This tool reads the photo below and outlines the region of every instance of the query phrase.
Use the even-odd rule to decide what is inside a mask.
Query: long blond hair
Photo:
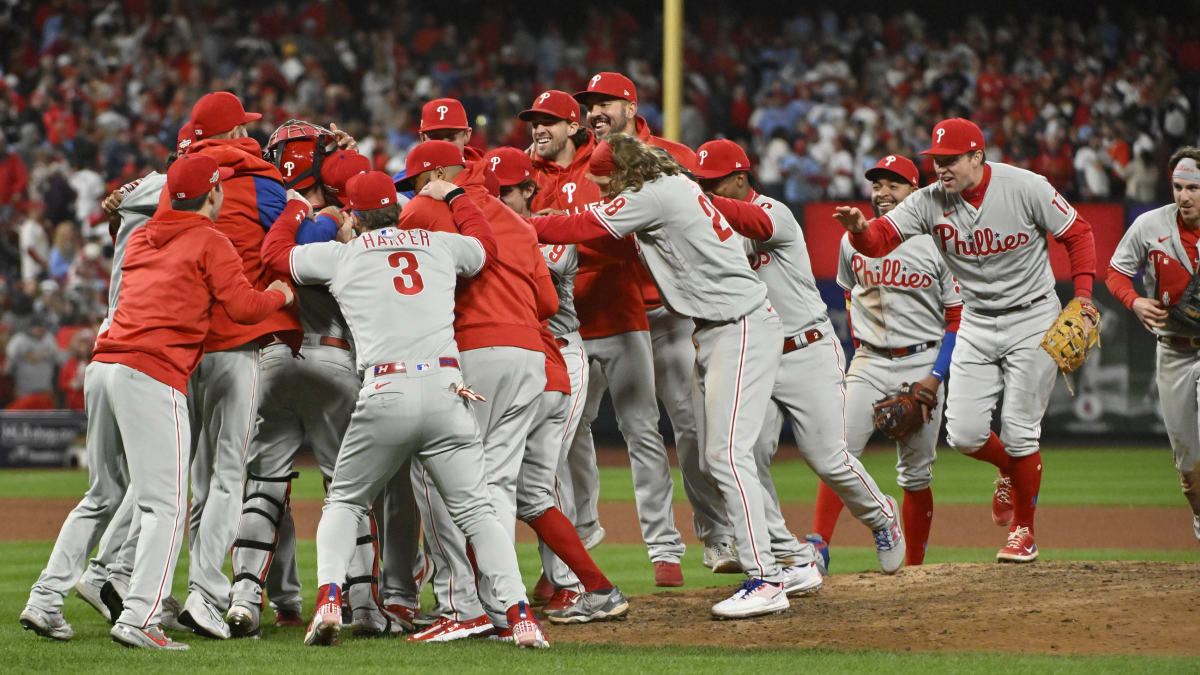
[[[680,165],[668,154],[645,144],[633,136],[621,133],[609,135],[606,140],[612,147],[614,164],[616,168],[611,177],[609,193],[615,195],[627,189],[635,192],[641,189],[644,184],[663,175],[677,175],[683,172]]]

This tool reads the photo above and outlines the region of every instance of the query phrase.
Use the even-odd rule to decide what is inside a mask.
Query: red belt
[[[1180,347],[1192,349],[1200,349],[1200,337],[1170,336],[1159,336],[1158,340],[1160,343],[1174,347]]]
[[[340,338],[325,336],[320,336],[318,342],[319,345],[334,347],[348,351],[352,351],[352,347],[350,342],[344,339]]]
[[[419,362],[397,362],[374,365],[372,371],[374,376],[378,376],[396,373],[408,373],[410,368],[415,372],[426,370],[433,368],[435,364],[430,361],[423,361]],[[442,368],[460,368],[458,360],[451,357],[442,357],[437,360],[436,365]]]
[[[890,359],[902,357],[921,352],[933,348],[938,343],[935,341],[929,341],[929,342],[897,348],[883,348],[874,346],[864,342],[860,342],[860,346]]]
[[[783,355],[805,347],[819,340],[823,337],[823,333],[817,329],[812,329],[805,332],[801,335],[785,339],[783,346]],[[803,338],[803,343],[796,339],[801,337]]]

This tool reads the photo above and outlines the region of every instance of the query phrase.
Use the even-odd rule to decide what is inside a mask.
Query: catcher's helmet
[[[263,157],[278,168],[283,177],[285,185],[288,189],[305,190],[318,184],[322,161],[329,152],[333,142],[333,134],[329,129],[307,122],[293,119],[284,123],[274,131],[269,140]]]

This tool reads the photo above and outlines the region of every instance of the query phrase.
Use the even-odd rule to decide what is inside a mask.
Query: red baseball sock
[[[814,523],[813,528],[824,540],[827,544],[831,542],[838,517],[844,505],[839,496],[823,482],[820,482],[814,512]]]
[[[557,508],[553,507],[528,523],[549,547],[576,575],[587,591],[592,591],[610,588],[614,586],[599,569],[582,544],[573,525]]]
[[[912,566],[919,565],[923,563],[933,515],[933,500],[931,487],[920,490],[912,491],[905,490],[902,508],[902,519],[905,536],[907,540],[906,551],[906,565]]]
[[[1042,459],[1039,451],[1031,455],[1012,459],[1009,468],[1009,473],[1012,479],[1014,512],[1013,521],[1014,527],[1028,527],[1032,533],[1037,500],[1042,476]]]
[[[1006,475],[1010,473],[1009,466],[1012,458],[1007,454],[1003,445],[993,430],[983,446],[973,453],[968,454],[969,457],[992,464],[998,468],[1000,472]]]

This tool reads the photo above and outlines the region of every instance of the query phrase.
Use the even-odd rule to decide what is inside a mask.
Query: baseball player
[[[804,236],[797,221],[784,204],[754,191],[749,182],[750,162],[743,149],[731,140],[717,140],[702,145],[697,175],[703,188],[713,193],[716,206],[741,236],[752,268],[767,287],[772,303],[778,305],[786,338],[781,340],[781,359],[772,394],[773,401],[791,420],[798,450],[815,473],[850,505],[852,513],[872,531],[882,571],[893,574],[904,564],[905,544],[894,499],[882,493],[859,459],[846,450],[845,420],[845,359],[813,277]],[[813,568],[810,591],[820,586],[820,574],[816,569],[816,553],[811,543],[800,543],[786,528],[776,500],[768,500],[771,548],[777,559],[794,560],[803,569]],[[763,411],[767,421],[756,445],[758,466],[764,484],[769,480],[767,468],[777,446],[782,419]]]
[[[1197,402],[1197,374],[1200,363],[1200,329],[1181,320],[1169,310],[1184,297],[1187,286],[1200,268],[1200,253],[1196,247],[1200,236],[1200,148],[1190,146],[1177,149],[1167,164],[1175,202],[1140,215],[1125,233],[1114,252],[1107,275],[1107,285],[1112,294],[1134,313],[1144,326],[1157,337],[1156,380],[1162,412],[1184,495],[1193,511],[1193,533],[1200,541],[1200,432]],[[1144,271],[1144,286],[1153,297],[1142,297],[1133,289],[1132,278]]]
[[[868,221],[857,208],[837,207],[835,217],[849,231],[852,247],[870,258],[883,258],[908,238],[928,233],[959,283],[965,306],[950,369],[951,380],[945,408],[948,444],[970,457],[993,464],[1011,483],[1013,512],[1006,543],[997,553],[998,561],[1033,562],[1039,554],[1034,538],[1034,516],[1043,468],[1039,447],[1040,426],[1057,372],[1053,359],[1039,344],[1062,308],[1056,295],[1045,235],[1051,234],[1068,248],[1076,298],[1090,306],[1096,254],[1090,227],[1042,176],[1003,163],[986,161],[983,134],[975,124],[960,117],[941,121],[933,129],[931,148],[922,153],[933,157],[938,181],[917,191],[885,215]],[[1003,389],[1007,392],[1001,412],[1001,431],[998,437],[990,428],[991,415]],[[994,499],[993,518],[998,521],[997,506]]]
[[[76,593],[112,624],[123,610],[120,599],[128,593],[128,580],[132,572],[132,546],[126,560],[118,557],[131,527],[137,500],[133,493],[124,490],[125,495],[116,511],[98,510],[96,526],[102,533],[96,557],[89,560],[86,570],[75,585]],[[101,336],[108,330],[118,302],[126,245],[130,234],[153,216],[166,182],[166,174],[154,171],[114,191],[101,204],[109,218],[114,250],[110,276],[108,310],[97,332]],[[58,563],[86,555],[89,550],[68,550],[68,546],[81,548],[95,542],[90,538],[73,537],[59,542],[50,561],[35,587],[63,595],[69,591],[69,580],[78,576],[78,570],[62,567]],[[100,423],[110,418],[98,417],[87,435],[96,442],[89,448],[114,448],[120,440],[115,425]],[[190,145],[194,134],[189,122],[178,131],[176,152],[168,160],[168,165]],[[164,600],[163,622],[175,622],[180,604],[169,594]],[[108,485],[93,487],[97,494],[117,492],[119,486]],[[89,466],[97,465],[99,458],[89,458]],[[113,586],[113,581],[121,586],[119,596]],[[92,480],[104,479],[106,474],[96,474]],[[112,606],[105,602],[107,596]]]
[[[588,554],[562,505],[571,503],[569,476],[560,481],[555,474],[565,475],[567,456],[578,422],[584,387],[586,357],[582,349],[572,295],[578,260],[575,245],[541,246],[542,253],[554,281],[560,308],[547,322],[545,331],[547,387],[540,400],[538,418],[531,429],[518,481],[517,515],[538,533],[545,582],[552,589],[544,611],[554,623],[578,623],[619,618],[628,612],[628,602],[619,589],[610,583]],[[488,152],[484,162],[500,183],[501,200],[527,221],[532,215],[529,203],[537,189],[529,156],[511,147]],[[554,554],[562,549],[564,558]]]
[[[713,606],[713,615],[722,618],[743,618],[787,610],[789,590],[799,589],[819,575],[814,566],[781,568],[774,556],[765,520],[764,492],[752,450],[765,416],[784,338],[779,318],[767,300],[767,287],[751,270],[739,240],[696,183],[683,176],[680,167],[629,135],[617,134],[598,144],[589,162],[589,174],[611,199],[601,208],[574,215],[548,216],[533,220],[544,243],[576,243],[610,235],[618,239],[634,233],[642,259],[672,312],[695,319],[700,386],[704,399],[705,463],[723,494],[729,521],[733,523],[741,565],[750,578],[729,598]]]
[[[472,134],[472,129],[467,119],[465,108],[459,100],[452,98],[440,98],[429,101],[422,106],[419,128],[419,141],[439,140],[451,142],[459,147],[467,161],[476,161],[483,158],[483,154],[469,144]]]
[[[242,512],[232,553],[234,579],[231,608],[225,617],[233,637],[258,636],[264,588],[268,588],[278,624],[291,625],[300,615],[300,590],[295,558],[295,533],[289,506],[293,459],[303,443],[312,449],[326,482],[331,481],[337,451],[355,405],[360,382],[354,366],[353,344],[337,304],[324,287],[303,287],[297,290],[301,324],[305,332],[299,358],[294,358],[290,347],[279,340],[263,348],[260,358],[261,399],[255,435],[251,442]],[[333,240],[341,224],[336,208],[325,205],[326,184],[336,194],[350,176],[370,169],[369,159],[353,151],[329,152],[335,142],[332,130],[292,119],[275,130],[267,147],[267,158],[279,167],[287,188],[322,211],[305,228],[322,240]],[[381,610],[377,585],[377,539],[373,508],[359,525],[359,536],[349,578],[344,586],[353,610],[352,629],[358,634],[377,634],[412,626]]]
[[[417,146],[406,159],[406,178],[399,188],[419,189],[429,180],[445,178],[465,188],[487,216],[501,245],[496,263],[476,279],[464,284],[456,299],[456,339],[462,352],[463,372],[485,399],[473,407],[483,438],[489,488],[502,523],[512,539],[517,506],[517,482],[526,443],[546,381],[541,322],[557,312],[557,296],[531,226],[491,194],[490,187],[499,184],[483,162],[468,162],[458,147],[446,141],[428,141]],[[444,498],[431,484],[428,472],[414,462],[415,482],[419,506],[428,499],[428,516],[422,511],[424,529],[434,541],[426,549],[435,562],[434,589],[443,613],[442,620],[409,638],[414,641],[448,641],[505,627],[504,605],[496,600],[484,577],[476,593],[465,539],[454,529]],[[418,228],[454,231],[445,207],[430,199],[417,197],[405,207],[398,224],[402,229]]]
[[[933,514],[932,473],[944,402],[942,389],[956,341],[963,304],[957,283],[928,235],[909,238],[883,259],[869,259],[854,250],[846,235],[840,244],[837,280],[845,291],[852,334],[857,348],[846,375],[847,449],[858,458],[875,430],[872,412],[874,402],[898,391],[903,384],[917,382],[937,396],[937,403],[920,431],[896,444],[898,483],[904,491],[902,514],[907,566],[923,563]],[[912,161],[900,155],[886,155],[864,175],[872,183],[872,205],[877,218],[889,212],[919,187],[919,173]],[[844,502],[828,485],[820,483],[814,517],[814,529],[829,543]]]
[[[222,207],[224,191],[219,184],[234,174],[209,157],[189,155],[174,162],[167,173],[168,208],[129,236],[123,267],[120,301],[106,332],[98,340],[85,385],[90,425],[98,425],[88,443],[116,440],[115,445],[91,448],[93,480],[83,501],[68,517],[50,560],[80,548],[73,542],[83,540],[89,545],[71,561],[57,561],[56,568],[80,570],[83,555],[101,535],[94,513],[115,511],[127,485],[136,496],[141,529],[129,592],[110,635],[122,645],[180,651],[188,648],[167,638],[159,625],[163,599],[181,547],[186,504],[189,439],[188,402],[184,394],[189,376],[199,362],[213,304],[221,303],[232,320],[253,325],[293,300],[287,284],[276,280],[264,293],[253,289],[243,274],[241,261],[232,245],[211,227]],[[61,613],[63,593],[38,582],[20,619],[23,626],[49,638],[69,640],[74,632]],[[99,433],[106,427],[116,428],[116,435]]]
[[[583,414],[569,456],[578,532],[588,548],[598,544],[605,534],[598,520],[598,474],[590,429],[606,387],[610,390],[617,422],[629,452],[639,523],[658,586],[680,586],[683,582],[680,561],[686,549],[674,522],[672,498],[673,488],[666,449],[657,426],[653,352],[639,278],[640,263],[629,253],[616,255],[610,246],[603,251],[584,245],[578,247],[579,263],[574,295],[584,350],[591,364]],[[568,93],[553,89],[542,94],[518,117],[530,123],[533,140],[535,178],[539,187],[530,206],[535,213],[548,209],[575,214],[597,207],[602,198],[599,188],[587,178],[587,166],[595,146],[592,136],[579,126],[579,105]]]
[[[274,335],[297,344],[302,333],[295,315],[281,311],[255,326],[237,326],[216,308],[205,346],[206,353],[189,384],[188,393],[193,438],[192,501],[189,525],[189,593],[179,620],[206,638],[223,639],[231,636],[223,614],[229,609],[231,584],[222,569],[236,535],[245,465],[259,397],[259,340]],[[286,195],[279,170],[264,159],[258,142],[248,137],[245,124],[262,116],[245,111],[239,98],[228,92],[215,92],[200,98],[193,107],[191,119],[197,140],[187,153],[207,155],[235,172],[225,189],[226,203],[215,227],[232,241],[243,258],[246,277],[259,288],[271,278],[262,266],[258,251],[265,231],[282,212]]]
[[[720,494],[700,470],[698,429],[702,426],[697,418],[695,401],[699,398],[693,373],[696,356],[691,336],[694,326],[685,318],[673,314],[664,307],[652,279],[641,265],[637,270],[650,327],[657,397],[662,401],[671,423],[685,492],[692,507],[694,533],[704,545],[703,564],[717,573],[741,572],[733,546],[733,532],[720,505]],[[587,111],[589,124],[599,140],[613,133],[626,133],[635,136],[645,144],[664,150],[688,171],[695,171],[698,156],[685,145],[652,135],[644,118],[637,114],[638,99],[636,85],[621,73],[601,72],[591,78],[586,89],[574,95]]]
[[[300,284],[327,284],[353,332],[358,367],[364,374],[360,397],[343,442],[318,531],[318,604],[304,642],[309,645],[335,645],[341,626],[341,583],[355,538],[356,525],[386,483],[413,453],[420,456],[454,520],[476,550],[480,574],[502,604],[517,646],[550,646],[525,600],[511,538],[499,521],[484,479],[485,460],[478,427],[467,403],[481,398],[464,386],[453,328],[454,293],[458,276],[473,277],[484,271],[485,264],[495,264],[498,247],[485,216],[463,189],[441,181],[420,180],[426,197],[447,200],[462,235],[396,227],[400,207],[391,177],[378,171],[355,175],[347,184],[348,203],[361,234],[345,245],[335,242],[295,246],[296,226],[309,208],[297,199],[288,205],[294,223],[275,227],[264,242],[263,255],[274,270],[287,270]],[[453,148],[448,142],[428,141]]]

